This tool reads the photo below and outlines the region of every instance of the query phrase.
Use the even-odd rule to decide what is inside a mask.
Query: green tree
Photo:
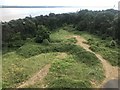
[[[47,29],[44,25],[38,25],[38,27],[35,40],[37,43],[42,43],[44,39],[47,39],[49,42],[50,36],[49,37],[50,34]]]

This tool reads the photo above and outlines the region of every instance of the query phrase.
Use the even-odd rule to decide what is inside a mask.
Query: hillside
[[[118,25],[119,19],[117,16],[117,10],[111,10],[99,11],[94,11],[82,10],[78,12],[74,13],[64,14],[54,14],[52,13],[48,16],[40,16],[32,18],[33,17],[27,17],[24,19],[13,20],[9,22],[3,22],[3,51],[2,58],[3,56],[2,65],[3,70],[2,75],[2,87],[5,88],[99,88],[103,87],[106,82],[113,79],[118,79],[118,70],[120,66],[119,60],[120,52],[119,54],[120,48],[119,50],[120,45],[119,44],[120,42],[118,37],[119,33]]]
[[[106,79],[105,78],[106,74],[104,73],[109,72],[111,72],[109,70],[110,68],[112,72],[112,67],[109,63],[107,64],[111,67],[105,68],[105,66],[107,63],[105,59],[102,63],[99,59],[98,56],[94,56],[97,54],[93,53],[95,54],[90,53],[93,52],[87,47],[82,46],[81,43],[86,42],[81,38],[75,36],[79,36],[77,35],[76,35],[71,32],[70,32],[60,29],[59,32],[54,32],[56,33],[51,34],[52,41],[53,42],[48,45],[42,46],[33,42],[28,42],[17,50],[13,52],[9,52],[3,55],[3,86],[6,87],[18,87],[22,88],[26,87],[33,88],[37,87],[41,88],[46,87],[65,87],[82,88],[99,87],[103,81],[103,80],[108,80],[112,78],[116,78],[117,76],[117,72],[113,73],[113,77],[111,76],[106,77]],[[45,49],[41,50],[38,48],[41,47]],[[86,49],[82,49],[82,47],[84,48]],[[46,69],[44,72],[44,68]]]

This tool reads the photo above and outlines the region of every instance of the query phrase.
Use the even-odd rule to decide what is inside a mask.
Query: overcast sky
[[[111,6],[111,8],[115,5],[117,8],[118,6],[118,1],[120,0],[1,0],[0,3],[2,5],[30,5],[34,6],[32,5],[36,6],[34,5],[39,6],[99,6],[97,7]]]
[[[69,12],[73,12],[73,11],[75,12],[79,10],[79,9],[84,9],[95,10],[104,10],[113,8],[114,9],[118,9],[118,3],[120,0],[0,0],[0,5],[13,5],[17,6],[15,5],[20,6],[80,6],[80,7],[78,10],[78,8],[75,9],[74,7],[72,11],[72,8],[66,9],[56,9],[58,10],[54,9],[56,10],[52,9],[48,9],[50,10],[46,9],[42,10],[42,9],[15,9],[11,8],[13,9],[0,9],[0,19],[3,18],[1,19],[5,21],[8,20],[14,19],[16,18],[20,18],[20,17],[22,18],[28,15],[32,15],[34,16],[40,14],[47,14],[51,12],[57,13],[60,12],[58,13]]]

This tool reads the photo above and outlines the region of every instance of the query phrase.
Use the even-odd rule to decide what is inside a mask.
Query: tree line
[[[43,16],[43,15],[38,16],[34,17],[26,17],[23,19],[12,20],[8,22],[2,22],[2,46],[5,47],[14,47],[14,46],[18,47],[22,45],[26,39],[30,38],[34,38],[36,42],[41,43],[46,39],[49,41],[50,39],[49,34],[57,30],[57,28],[61,27],[64,25],[70,25],[72,24],[76,31],[86,31],[92,34],[94,34],[102,37],[102,39],[107,39],[105,38],[110,37],[114,40],[119,44],[120,42],[120,31],[119,27],[120,23],[120,11],[111,9],[99,11],[93,11],[89,10],[85,9],[87,10],[81,10],[77,12],[73,13],[69,13],[57,14],[51,13],[48,15]]]

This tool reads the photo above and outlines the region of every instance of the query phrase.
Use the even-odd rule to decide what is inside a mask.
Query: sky
[[[80,6],[80,8],[79,9],[77,8],[73,8],[73,11],[71,8],[63,9],[29,9],[31,8],[27,9],[21,9],[11,8],[13,9],[9,8],[11,9],[2,8],[2,10],[0,7],[0,20],[1,18],[3,22],[4,19],[4,21],[14,19],[21,17],[22,18],[28,15],[32,15],[33,16],[41,14],[47,14],[51,12],[56,13],[72,12],[74,11],[75,12],[79,10],[81,9],[96,10],[104,10],[109,9],[113,8],[111,9],[117,9],[118,11],[118,3],[120,0],[0,0],[0,6],[2,5],[15,6],[13,5],[18,6]]]
[[[0,5],[17,5],[21,6],[21,5],[25,6],[29,5],[36,6],[89,6],[87,7],[91,6],[94,7],[92,6],[99,7],[103,7],[108,6],[112,8],[113,6],[114,8],[114,4],[117,9],[118,5],[118,1],[120,0],[1,0],[0,3]]]

